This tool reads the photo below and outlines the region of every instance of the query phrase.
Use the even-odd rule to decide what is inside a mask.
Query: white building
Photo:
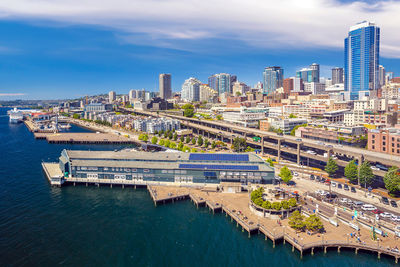
[[[181,97],[184,101],[192,102],[193,101],[200,101],[200,88],[201,82],[197,79],[192,77],[184,81],[182,86]]]
[[[201,102],[205,101],[210,102],[214,102],[214,98],[217,98],[218,94],[218,92],[210,87],[206,84],[201,84],[199,89],[200,91],[200,100]]]
[[[272,121],[270,125],[273,128],[282,130],[284,134],[290,134],[294,127],[298,125],[302,125],[307,123],[307,119],[291,118],[291,119],[277,120]]]
[[[232,92],[233,96],[238,96],[245,94],[248,90],[249,92],[249,88],[245,83],[237,81],[233,83]]]
[[[306,82],[308,83],[304,83],[304,91],[309,92],[310,92],[315,95],[320,94],[324,94],[325,92],[325,84],[316,82]]]
[[[261,119],[265,119],[266,115],[267,109],[263,108],[249,108],[241,107],[239,111],[225,111],[223,114],[223,119],[226,121],[242,126],[247,127],[256,128],[258,127],[258,123]]]
[[[109,103],[113,103],[116,99],[116,92],[114,91],[110,91],[109,94]]]

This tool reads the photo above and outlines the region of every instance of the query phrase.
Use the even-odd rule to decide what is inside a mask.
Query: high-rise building
[[[277,89],[283,86],[284,72],[283,68],[276,66],[272,66],[274,67],[267,67],[264,69],[263,76],[263,93],[267,95],[268,95],[273,92]]]
[[[110,91],[109,94],[109,103],[113,103],[116,99],[116,92],[114,91]]]
[[[137,98],[137,91],[132,89],[132,90],[129,91],[129,101],[133,101],[132,100]]]
[[[171,98],[172,94],[171,83],[171,74],[160,74],[159,77],[159,86],[160,98],[164,99],[168,99]]]
[[[332,85],[344,83],[344,72],[343,68],[336,67],[332,69]]]
[[[199,95],[199,99],[202,103],[204,101],[213,103],[213,102],[217,100],[218,96],[218,95],[217,91],[213,89],[206,84],[201,84],[199,90],[200,90]]]
[[[379,65],[379,88],[383,86],[384,84],[385,86],[386,80],[386,76],[385,78],[386,74],[385,69],[382,65]]]
[[[301,79],[297,77],[291,77],[283,80],[283,89],[284,93],[288,94],[291,92],[299,92],[304,91],[304,87],[303,83]]]
[[[358,99],[359,93],[362,91],[375,90],[379,88],[379,58],[380,28],[375,25],[375,23],[364,21],[351,27],[347,37],[344,39],[345,53],[344,71],[345,75],[345,91],[348,91],[350,95],[350,99]]]
[[[198,79],[194,78],[191,77],[184,82],[182,86],[181,97],[183,100],[192,102],[193,101],[200,101],[200,85],[202,84]]]
[[[211,89],[218,91],[218,77],[216,74],[211,76],[208,79],[208,84]]]
[[[249,92],[249,86],[248,86],[244,83],[243,82],[235,81],[232,86],[232,92],[233,96],[239,96],[245,94],[248,90]]]
[[[222,94],[226,92],[231,95],[232,90],[233,82],[237,80],[237,76],[224,73],[219,73],[221,74],[215,74],[209,77],[208,79],[208,83],[209,87],[217,91],[219,93],[217,94]]]
[[[319,82],[320,76],[320,68],[319,64],[315,63],[312,64],[308,67],[310,68],[304,68],[299,71],[296,72],[296,77],[301,78],[303,82]]]

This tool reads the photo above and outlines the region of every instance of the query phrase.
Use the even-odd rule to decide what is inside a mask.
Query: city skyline
[[[332,67],[343,67],[343,40],[347,35],[349,27],[363,20],[375,21],[382,30],[380,63],[388,71],[400,73],[400,53],[397,48],[398,38],[395,22],[390,19],[391,14],[400,9],[400,4],[388,1],[355,2],[330,0],[323,5],[317,1],[312,1],[298,8],[298,23],[290,26],[291,20],[283,23],[281,18],[271,25],[266,19],[243,21],[232,22],[232,18],[224,17],[217,32],[213,32],[206,22],[178,27],[165,16],[154,22],[141,16],[133,22],[126,14],[135,14],[135,0],[123,10],[116,4],[110,17],[123,14],[120,23],[105,18],[103,4],[96,10],[91,9],[91,0],[83,2],[65,1],[76,5],[76,9],[82,8],[79,15],[65,4],[42,3],[47,12],[40,12],[34,8],[28,11],[29,3],[25,5],[0,4],[0,11],[3,15],[0,24],[0,32],[6,37],[0,44],[0,99],[52,99],[69,97],[74,98],[90,94],[105,93],[111,90],[121,93],[125,93],[132,89],[144,88],[149,91],[158,91],[158,74],[163,73],[172,73],[172,91],[180,91],[181,84],[189,77],[195,77],[206,84],[208,77],[216,73],[228,73],[237,75],[239,80],[249,85],[253,85],[263,80],[262,73],[267,66],[281,66],[285,71],[285,78],[295,76],[297,71],[315,62],[321,65],[321,77],[330,77]],[[322,24],[307,21],[307,15],[315,15],[315,22],[320,15],[316,13],[326,10],[329,5],[334,8],[329,9],[331,16],[325,17]],[[267,4],[260,4],[259,8],[269,14],[276,10],[277,14],[282,14],[289,1],[265,10]],[[190,5],[186,4],[182,6],[187,9],[187,15],[194,15]],[[354,14],[349,18],[344,16],[346,9],[351,9]],[[298,27],[305,27],[309,33],[299,34]],[[163,25],[162,30],[155,31],[154,25]],[[234,15],[238,12],[237,7],[231,7]],[[335,15],[344,19],[332,21]],[[60,6],[65,8],[65,13],[59,11]],[[177,22],[184,18],[177,14]],[[250,8],[248,12],[257,12]],[[239,32],[237,26],[241,26]]]

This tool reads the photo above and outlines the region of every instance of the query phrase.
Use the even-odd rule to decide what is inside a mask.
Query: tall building
[[[273,92],[278,88],[283,87],[284,71],[281,67],[275,66],[272,67],[267,67],[264,69],[263,76],[263,93],[267,95],[268,95]]]
[[[304,91],[304,86],[302,81],[301,78],[295,77],[289,77],[291,78],[284,79],[283,82],[283,89],[284,93],[288,94],[291,92],[299,92]]]
[[[380,28],[373,23],[365,21],[351,27],[347,37],[344,41],[345,51],[344,74],[345,72],[345,90],[349,92],[350,96],[350,99],[358,99],[359,93],[362,91],[375,90],[379,88],[379,52],[380,32]]]
[[[209,87],[217,91],[218,91],[218,77],[216,74],[211,76],[208,79],[208,83]]]
[[[344,72],[343,68],[336,67],[332,69],[332,85],[344,83]]]
[[[221,74],[215,74],[209,77],[208,79],[208,83],[210,87],[218,92],[218,94],[222,94],[226,92],[231,95],[233,82],[237,80],[237,77],[234,75],[232,75],[224,73],[219,73]]]
[[[296,77],[301,78],[303,82],[319,82],[320,78],[320,68],[319,64],[315,63],[312,64],[308,67],[310,68],[304,68],[299,71],[296,72]]]
[[[133,101],[132,100],[137,98],[137,91],[132,89],[131,91],[130,89],[128,96],[129,94],[129,101]]]
[[[116,99],[116,92],[114,91],[110,91],[109,94],[109,103],[113,103]]]
[[[160,74],[159,77],[159,86],[160,98],[164,99],[168,99],[171,98],[172,94],[171,83],[171,74]]]
[[[200,101],[200,85],[202,84],[198,79],[194,78],[191,77],[184,82],[182,86],[181,97],[183,100],[191,102],[196,101]]]
[[[249,86],[248,86],[244,83],[243,82],[235,81],[232,86],[232,95],[235,96],[239,96],[245,94],[248,90],[249,92]]]
[[[202,103],[204,101],[213,103],[213,102],[217,100],[218,96],[218,95],[217,91],[213,89],[206,84],[201,84],[199,90],[199,99]]]
[[[386,80],[386,76],[385,78],[386,74],[385,69],[382,65],[379,65],[379,88],[381,88],[384,84],[385,86]]]

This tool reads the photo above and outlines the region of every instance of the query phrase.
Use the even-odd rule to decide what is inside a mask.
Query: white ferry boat
[[[9,119],[10,123],[17,123],[22,122],[24,117],[23,112],[23,111],[16,109],[18,108],[13,108],[15,109],[8,111]]]

